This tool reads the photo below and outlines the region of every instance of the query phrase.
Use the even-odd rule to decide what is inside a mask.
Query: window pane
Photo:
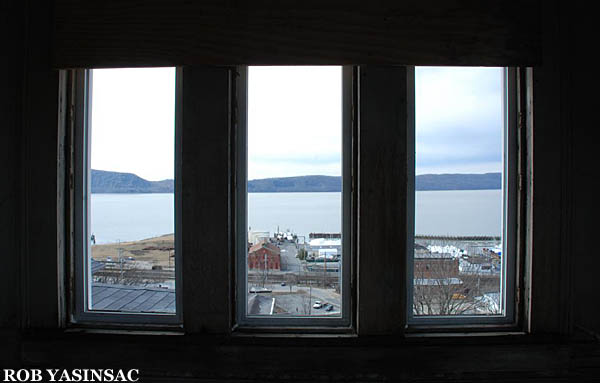
[[[88,231],[91,251],[88,258],[87,309],[104,311],[175,313],[174,182],[174,140],[175,68],[145,68],[141,69],[106,69],[92,71],[90,141],[89,149],[91,189],[88,217],[89,226]]]
[[[458,68],[420,67],[416,69],[415,86],[416,125],[415,232],[413,275],[413,312],[414,316],[441,315],[490,315],[503,313],[503,263],[505,259],[503,248],[503,188],[505,117],[504,106],[504,68]]]
[[[248,184],[247,308],[247,316],[307,317],[339,317],[341,313],[341,300],[342,218],[341,181],[342,141],[342,67],[249,67],[248,78]]]

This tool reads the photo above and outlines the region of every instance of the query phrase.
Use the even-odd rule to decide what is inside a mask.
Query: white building
[[[250,230],[248,233],[248,241],[253,245],[258,243],[262,241],[268,241],[270,237],[270,232],[268,231],[262,231]]]

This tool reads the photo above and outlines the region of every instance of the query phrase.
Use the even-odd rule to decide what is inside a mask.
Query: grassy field
[[[99,261],[106,261],[109,256],[113,261],[117,261],[119,256],[119,252],[121,252],[121,256],[128,260],[134,259],[135,261],[146,262],[152,265],[159,265],[163,267],[174,266],[174,235],[170,234],[162,236],[138,241],[104,244],[92,245],[92,259]]]

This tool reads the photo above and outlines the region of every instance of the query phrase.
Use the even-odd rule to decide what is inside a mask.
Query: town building
[[[270,237],[270,232],[266,231],[249,230],[248,235],[248,242],[252,245],[254,245],[263,241],[268,241]]]
[[[280,249],[274,244],[266,241],[263,241],[251,246],[248,252],[248,269],[269,270],[281,270],[281,258]]]

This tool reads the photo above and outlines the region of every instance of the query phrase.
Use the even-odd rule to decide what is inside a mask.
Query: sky
[[[319,67],[249,67],[248,82],[248,179],[307,175],[341,175],[342,67],[327,66]],[[415,80],[416,146],[416,174],[500,172],[502,165],[503,109],[502,68],[479,68],[417,67]],[[93,169],[133,173],[148,180],[171,179],[174,172],[175,68],[134,68],[93,70],[92,103],[92,137],[91,160]]]
[[[415,108],[416,174],[469,173],[501,172],[502,168],[504,110],[503,99],[503,68],[462,67],[417,67],[415,71]]]
[[[315,67],[300,66],[294,67],[263,67],[249,67],[248,80],[248,179],[255,179],[286,176],[319,175],[341,176],[342,93],[342,67],[327,66]]]
[[[175,68],[133,68],[131,69],[96,69],[92,71],[91,160],[92,169],[133,173],[145,179],[154,181],[168,179],[173,179],[174,171],[175,81]]]

